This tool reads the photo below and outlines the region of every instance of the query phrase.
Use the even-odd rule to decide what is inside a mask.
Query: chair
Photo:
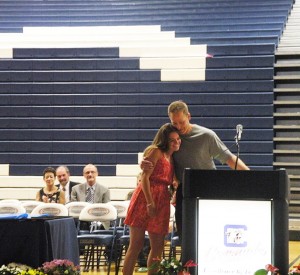
[[[117,235],[120,236],[120,232],[124,230],[124,228],[123,223],[127,213],[128,208],[130,201],[110,201],[109,203],[115,207],[117,211]],[[107,230],[112,230],[112,229],[109,224],[109,223],[105,222],[107,223],[103,223],[103,227]],[[97,226],[94,226],[94,230],[93,228],[94,233],[100,232],[104,231],[102,230],[98,231]],[[123,235],[123,231],[122,233],[121,235]]]
[[[165,256],[168,255],[169,255],[169,259],[171,256],[171,240],[175,233],[176,228],[175,223],[175,206],[171,204],[170,205],[170,210],[169,227],[169,232],[165,239],[165,244],[163,252],[163,258],[167,257]]]
[[[79,218],[79,216],[82,210],[85,206],[89,205],[89,203],[87,202],[76,201],[68,203],[65,205],[68,210],[68,215],[73,217],[75,218]]]
[[[170,221],[172,224],[175,220],[175,212],[176,210],[174,205],[170,204]]]
[[[110,204],[112,204],[117,210],[117,214],[118,220],[117,229],[116,246],[115,253],[114,257],[116,257],[116,268],[115,273],[118,274],[118,273],[123,252],[123,247],[124,243],[129,243],[129,237],[128,232],[129,234],[129,228],[125,225],[123,224],[126,217],[128,208],[130,203],[130,201],[126,200],[128,201],[111,201]]]
[[[90,269],[90,265],[93,269],[95,261],[98,270],[102,261],[108,266],[108,270],[107,274],[111,273],[110,272],[111,266],[112,261],[116,261],[113,256],[115,246],[116,232],[117,210],[112,204],[108,203],[95,203],[85,206],[81,211],[79,217],[79,221],[94,222],[94,221],[107,222],[112,222],[112,230],[103,230],[103,234],[98,230],[97,234],[86,234],[77,236],[80,251],[83,253],[84,263],[84,271],[86,272]]]
[[[0,214],[22,214],[26,213],[26,209],[19,203],[7,202],[4,202],[0,203]]]
[[[179,257],[180,260],[181,258],[181,242],[178,235],[175,234],[171,239],[170,246],[170,254],[169,258],[172,259],[170,258],[175,258]]]
[[[77,230],[77,234],[84,234],[82,233],[88,234],[87,230],[80,232],[80,227],[79,216],[82,210],[85,206],[89,205],[89,203],[88,202],[80,201],[73,201],[75,202],[70,202],[65,205],[68,210],[68,215],[73,217],[74,219]]]
[[[173,210],[171,206],[171,214],[173,211],[172,226],[172,230],[169,237],[170,244],[169,247],[169,259],[173,258],[177,258],[178,255],[180,259],[181,257],[181,242],[178,235],[177,234],[176,229],[175,212],[175,208],[172,204],[173,208]],[[171,223],[171,218],[172,216],[170,214],[170,221]]]
[[[118,227],[120,227],[125,228],[122,225],[125,218],[127,214],[127,212],[129,205],[130,201],[111,201],[110,204],[112,204],[117,210],[118,223]]]
[[[2,199],[4,200],[0,200],[0,203],[22,203],[17,199]]]
[[[37,206],[43,202],[37,201],[33,200],[31,201],[25,201],[21,202],[21,205],[26,209],[26,213],[29,214],[31,214],[32,210]]]
[[[60,204],[56,203],[41,203],[38,205],[32,210],[31,215],[32,216],[38,216],[47,214],[51,216],[68,216],[68,210],[65,205]]]

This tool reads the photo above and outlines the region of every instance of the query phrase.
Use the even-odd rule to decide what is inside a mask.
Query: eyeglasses
[[[94,174],[98,172],[95,171],[88,171],[84,172],[84,174]]]

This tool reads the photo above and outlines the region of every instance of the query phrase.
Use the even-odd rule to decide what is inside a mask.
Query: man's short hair
[[[181,111],[185,114],[188,115],[189,112],[187,104],[180,100],[176,101],[175,101],[171,103],[168,107],[168,114],[172,113],[176,113]]]

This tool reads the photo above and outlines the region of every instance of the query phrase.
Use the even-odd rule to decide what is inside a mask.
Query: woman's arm
[[[39,190],[36,194],[36,201],[40,201],[40,192]]]
[[[147,211],[150,217],[151,216],[155,216],[156,210],[155,204],[153,200],[151,191],[150,186],[150,181],[149,179],[152,174],[158,160],[162,156],[162,152],[158,149],[156,148],[152,150],[151,151],[147,157],[153,164],[153,168],[148,170],[143,171],[141,177],[141,183],[142,189],[146,199],[147,207]]]
[[[65,192],[62,190],[60,190],[59,199],[59,203],[61,204],[65,204]]]
[[[48,197],[44,195],[41,197],[42,193],[43,193],[42,189],[38,191],[36,195],[36,201],[41,201],[45,203],[48,203]]]

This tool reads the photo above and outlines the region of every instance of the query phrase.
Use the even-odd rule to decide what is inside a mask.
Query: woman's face
[[[47,186],[51,186],[54,185],[55,179],[55,175],[51,172],[46,172],[44,176],[44,180]]]
[[[178,151],[180,148],[181,143],[181,139],[178,133],[176,132],[171,132],[169,135],[168,141],[169,145],[169,151],[172,152]]]

